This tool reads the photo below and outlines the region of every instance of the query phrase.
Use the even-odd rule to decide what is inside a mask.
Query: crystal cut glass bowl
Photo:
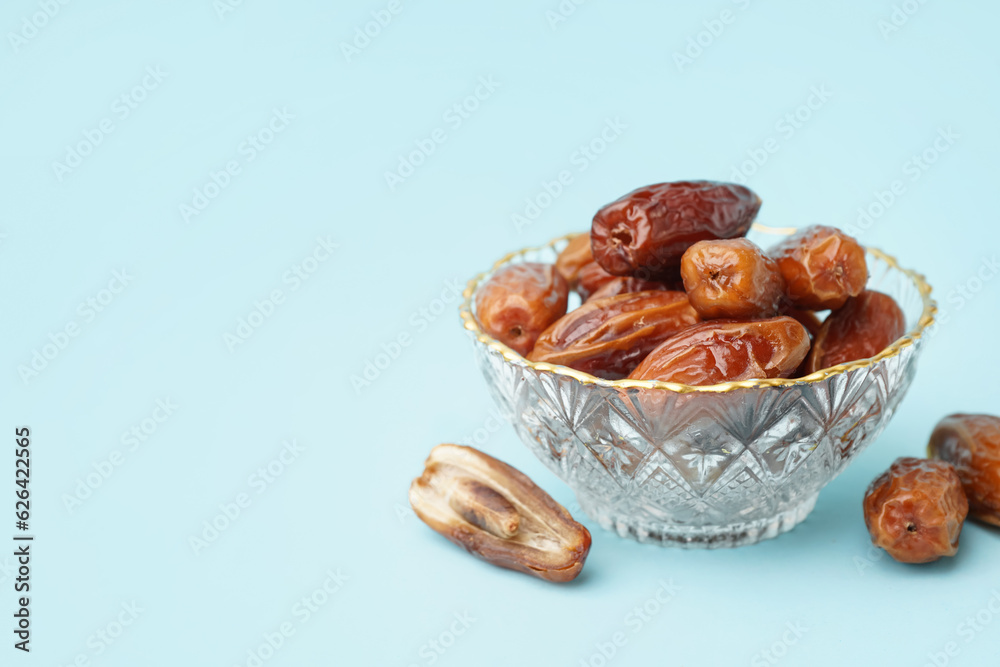
[[[573,489],[582,509],[603,527],[639,541],[692,548],[729,547],[752,544],[790,530],[811,512],[820,490],[877,438],[893,415],[913,379],[925,329],[933,323],[936,308],[923,276],[900,267],[894,258],[873,248],[866,250],[870,274],[868,287],[893,296],[905,313],[908,332],[878,356],[820,371],[799,380],[754,380],[699,387],[651,381],[605,380],[561,366],[530,362],[482,331],[475,317],[474,302],[477,287],[502,265],[526,261],[553,262],[572,236],[566,236],[541,247],[514,252],[468,283],[460,311],[465,327],[473,336],[475,355],[496,404],[531,451]],[[766,247],[765,227],[756,225],[750,236]]]

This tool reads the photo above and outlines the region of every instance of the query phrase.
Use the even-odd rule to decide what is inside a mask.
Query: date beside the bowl
[[[567,511],[520,471],[471,447],[443,444],[434,448],[427,459],[423,474],[412,482],[409,494],[410,503],[417,516],[435,531],[479,558],[500,567],[519,571],[553,582],[567,582],[577,577],[582,569],[591,545],[590,532],[574,520]]]

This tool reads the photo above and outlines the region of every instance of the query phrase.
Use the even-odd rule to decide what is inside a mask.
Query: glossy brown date
[[[665,283],[651,281],[647,281],[637,278],[616,276],[606,282],[598,289],[589,296],[587,300],[595,300],[619,295],[644,291],[664,291],[673,289],[673,291],[681,291],[668,287]]]
[[[809,334],[811,340],[815,340],[822,326],[822,322],[815,312],[795,309],[787,305],[787,302],[783,302],[780,313],[793,318],[805,327]],[[801,378],[810,374],[809,369],[809,356],[808,353],[806,357],[796,370],[788,377],[793,378]]]
[[[951,465],[941,461],[907,457],[896,459],[887,472],[875,479],[868,488],[863,503],[864,519],[874,545],[883,548],[895,560],[906,563],[924,563],[936,560],[943,556],[954,556],[958,551],[960,533],[969,508],[959,477]]]
[[[815,339],[822,327],[822,322],[815,312],[811,311],[795,309],[784,304],[780,310],[780,314],[789,316],[800,322],[809,332],[811,337]]]
[[[554,322],[566,313],[569,288],[565,278],[550,264],[526,262],[504,266],[479,288],[476,295],[476,315],[484,331],[523,356],[530,352],[540,334]]]
[[[856,240],[836,228],[824,226],[811,226],[801,230],[770,249],[768,253],[775,261],[785,281],[788,300],[793,307],[808,310],[835,310],[843,306],[849,297],[857,296],[864,290],[868,277],[868,271],[864,249]]]
[[[695,325],[668,339],[648,355],[629,377],[638,380],[654,380],[701,386],[731,381],[790,377],[809,351],[809,334],[800,323],[789,317],[782,316],[769,319],[745,322],[728,320],[715,320]]]
[[[575,289],[585,302],[593,294],[607,284],[617,277],[606,272],[596,261],[591,261],[586,264],[580,269]]]
[[[612,275],[631,276],[652,280],[668,280],[676,270],[685,251],[696,242],[704,240],[735,238],[746,234],[761,205],[759,197],[747,188],[735,184],[707,181],[684,181],[651,185],[634,191],[600,209],[593,219],[591,233],[593,256]]]
[[[1000,417],[983,414],[953,414],[940,421],[932,433],[928,448],[929,456],[948,462],[954,467],[960,479],[969,503],[969,511],[973,518],[1000,527]]]
[[[875,356],[904,334],[906,324],[903,312],[892,298],[880,292],[866,290],[856,297],[850,298],[843,307],[827,317],[814,341],[808,363],[808,373],[842,364]]]
[[[443,443],[433,449],[426,461],[424,473],[412,482],[409,493],[411,506],[419,518],[434,530],[470,553],[492,564],[555,582],[571,581],[581,572],[591,545],[591,537],[587,529],[575,521],[567,511],[520,471],[473,448]]]
[[[596,261],[592,261],[583,267],[579,274],[576,290],[584,301],[594,298],[604,297],[633,292],[652,290],[662,290],[683,291],[683,285],[678,271],[668,282],[653,281],[632,277],[614,276],[605,271]]]
[[[555,263],[556,269],[561,273],[568,283],[571,289],[576,289],[580,272],[585,265],[593,261],[593,256],[591,250],[590,233],[583,233],[573,238],[558,256]]]
[[[677,332],[698,322],[699,318],[683,292],[667,291],[644,291],[588,301],[559,320],[542,334],[528,357],[532,361],[562,365],[606,379],[620,379],[626,377],[652,349]]]
[[[751,319],[772,317],[777,314],[784,295],[785,283],[774,261],[767,257],[757,245],[746,239],[738,239],[703,241],[696,243],[685,252],[681,260],[681,276],[691,303],[702,319]]]

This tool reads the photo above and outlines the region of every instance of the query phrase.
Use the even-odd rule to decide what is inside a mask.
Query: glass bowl
[[[920,274],[901,268],[892,256],[868,247],[869,287],[893,296],[906,315],[907,333],[875,357],[829,368],[800,379],[751,380],[700,387],[652,381],[605,380],[562,366],[529,361],[482,331],[474,315],[476,288],[501,266],[526,261],[553,262],[573,235],[504,256],[491,270],[468,281],[460,316],[474,340],[475,355],[496,404],[529,449],[574,490],[581,508],[604,528],[643,542],[694,548],[732,547],[751,544],[786,532],[805,519],[814,506],[820,490],[877,438],[893,415],[913,379],[925,329],[933,323],[936,310],[929,286]],[[755,225],[751,235],[792,232]]]

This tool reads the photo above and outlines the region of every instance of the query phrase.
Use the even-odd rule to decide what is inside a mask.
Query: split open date
[[[497,566],[522,572],[553,582],[565,582],[576,578],[581,571],[591,546],[590,532],[574,520],[567,511],[520,471],[474,448],[450,444],[440,444],[431,451],[422,474],[412,482],[409,494],[410,503],[417,516],[435,531],[479,558]]]

